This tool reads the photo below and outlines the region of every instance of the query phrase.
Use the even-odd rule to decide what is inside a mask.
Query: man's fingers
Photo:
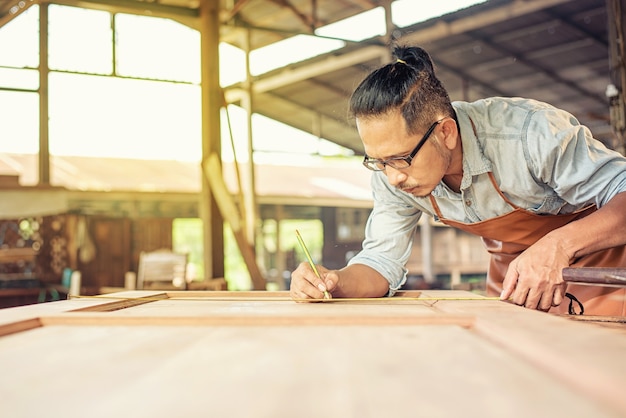
[[[546,289],[541,286],[540,287],[522,288],[519,282],[512,297],[514,303],[518,305],[523,306],[529,309],[534,309],[546,312],[553,306],[555,302],[561,303],[562,299],[560,287],[549,287]]]
[[[503,289],[500,296],[500,300],[508,300],[514,292],[518,279],[518,275],[514,267],[510,266],[507,272],[503,282]]]
[[[556,292],[552,291],[554,292],[544,292],[541,297],[541,299],[539,305],[537,309],[546,312],[552,307],[552,305],[554,298],[554,293]]]
[[[538,309],[539,306],[542,298],[542,291],[532,288],[528,290],[523,306],[524,306],[529,309]]]
[[[522,306],[526,306],[527,296],[528,298],[529,289],[525,288],[526,289],[522,289],[518,287],[513,294],[512,297],[513,302],[517,305]]]
[[[307,299],[321,299],[325,297],[326,286],[322,280],[316,275],[310,264],[302,262],[292,274],[292,278],[290,288],[290,297],[298,301],[303,301]],[[320,265],[317,269],[322,269]]]
[[[290,291],[290,295],[292,299],[296,300],[298,302],[314,301],[316,300],[323,299],[324,295],[323,293],[316,289],[312,286],[306,288],[306,290],[294,290]]]
[[[565,294],[565,289],[564,285],[561,285],[555,290],[552,301],[552,306],[558,306],[563,302],[564,292]]]

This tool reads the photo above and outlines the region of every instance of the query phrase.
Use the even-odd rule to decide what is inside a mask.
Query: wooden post
[[[219,0],[201,0],[200,7],[201,61],[202,93],[202,150],[203,160],[213,153],[221,156],[221,142],[220,111],[222,104],[222,96],[219,81]],[[209,186],[206,176],[202,175],[202,192],[200,204],[200,211],[203,222],[204,256],[205,280],[220,277],[224,277],[224,251],[223,220]]]
[[[626,0],[607,0],[607,5],[609,53],[609,69],[610,83],[606,91],[609,102],[610,120],[612,129],[616,137],[614,144],[614,149],[625,155],[626,147],[626,95],[624,90],[626,89],[626,34],[623,27],[626,23]]]
[[[256,262],[256,258],[254,249],[251,245],[246,236],[246,232],[244,227],[245,223],[227,188],[223,178],[222,169],[219,157],[214,153],[209,156],[203,163],[203,168],[204,176],[208,183],[222,215],[231,227],[242,256],[250,274],[252,281],[254,290],[265,290],[266,284],[265,280],[260,271]]]
[[[39,185],[50,186],[50,164],[49,141],[49,101],[48,76],[49,72],[48,61],[48,2],[40,2],[39,35],[39,47],[40,51],[39,72],[39,140],[38,168]]]

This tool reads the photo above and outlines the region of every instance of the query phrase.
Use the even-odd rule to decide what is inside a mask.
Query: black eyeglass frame
[[[432,124],[417,144],[415,148],[407,156],[401,157],[396,157],[385,160],[376,159],[372,159],[366,154],[362,163],[367,169],[374,171],[385,171],[386,167],[390,166],[395,169],[399,170],[409,168],[414,158],[430,136],[434,130],[445,118],[437,121]],[[406,166],[396,166],[395,164],[400,161],[406,162]]]

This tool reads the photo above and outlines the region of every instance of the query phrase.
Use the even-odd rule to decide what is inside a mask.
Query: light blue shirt
[[[441,181],[432,192],[444,218],[469,223],[481,221],[508,213],[513,210],[497,193],[487,173],[492,172],[502,192],[515,205],[539,214],[553,214],[570,213],[591,204],[601,207],[617,194],[626,190],[626,157],[607,148],[570,114],[544,103],[528,99],[496,97],[472,102],[453,102],[460,128],[463,150],[463,175],[459,194],[455,192]],[[348,264],[364,264],[376,270],[389,281],[389,295],[393,295],[406,281],[407,270],[405,265],[410,255],[415,229],[423,212],[437,218],[429,199],[412,196],[390,185],[384,172],[373,172],[371,182],[374,206],[366,226],[363,248]]]

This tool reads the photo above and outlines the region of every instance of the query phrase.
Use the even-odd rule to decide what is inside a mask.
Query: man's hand
[[[565,284],[562,277],[562,269],[570,265],[570,257],[553,238],[547,235],[531,246],[510,263],[503,284],[503,290],[500,296],[502,300],[510,300],[516,304],[527,308],[547,311],[553,306],[558,306],[562,302],[565,291]]]
[[[291,298],[297,301],[302,301],[306,299],[323,299],[325,290],[332,294],[332,291],[337,285],[339,277],[336,271],[332,271],[327,269],[322,266],[316,265],[316,268],[323,280],[317,277],[310,264],[306,262],[302,262],[292,273],[291,277],[290,294]]]

